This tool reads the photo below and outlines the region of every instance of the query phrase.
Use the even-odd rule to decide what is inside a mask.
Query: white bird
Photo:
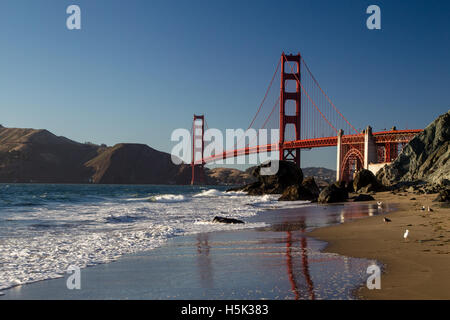
[[[380,201],[378,201],[377,204],[379,208],[382,206],[382,202]]]
[[[403,236],[406,241],[409,233],[409,230],[407,229],[404,234]]]
[[[424,211],[425,211],[425,206],[422,206],[421,210]]]
[[[434,210],[432,209],[431,209],[428,205],[428,212],[432,212]]]

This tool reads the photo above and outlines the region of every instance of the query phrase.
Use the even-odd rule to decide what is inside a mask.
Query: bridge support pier
[[[372,128],[369,126],[365,129],[364,136],[364,169],[368,169],[370,163],[376,163],[377,161],[377,150],[375,142],[373,136],[372,132]]]
[[[372,129],[369,125],[363,133],[364,134],[357,137],[343,136],[343,130],[340,130],[337,137],[337,157],[336,180],[339,181],[352,181],[354,173],[361,169],[373,170],[373,165],[378,162],[377,145],[375,139],[372,133]]]
[[[344,133],[342,129],[340,129],[337,138],[337,157],[336,176],[336,181],[340,181],[341,177],[341,168],[342,162],[341,164],[342,156],[342,139],[343,133]]]

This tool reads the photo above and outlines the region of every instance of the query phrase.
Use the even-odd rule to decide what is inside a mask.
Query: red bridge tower
[[[295,140],[300,140],[301,124],[301,90],[300,83],[301,77],[300,72],[301,56],[299,52],[297,55],[285,55],[283,51],[281,58],[281,75],[280,110],[280,121],[279,152],[279,159],[293,161],[300,167],[300,148],[287,148],[283,147],[285,139],[286,128],[287,124],[293,124],[295,128]],[[295,101],[296,107],[294,116],[286,112],[286,102],[290,100]],[[296,81],[296,92],[286,92],[286,80],[291,80]],[[288,73],[285,72],[285,62],[293,62],[297,64],[296,72],[292,73],[288,71]]]
[[[204,115],[194,115],[193,121],[192,134],[192,160],[191,164],[192,172],[191,185],[198,184],[205,184],[206,180],[205,181],[204,166],[205,163],[203,159],[204,157],[204,136],[205,120]],[[201,159],[196,161],[196,158]]]

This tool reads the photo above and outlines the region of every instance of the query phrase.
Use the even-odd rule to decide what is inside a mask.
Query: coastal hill
[[[85,163],[85,166],[93,169],[92,182],[102,184],[175,184],[175,177],[178,169],[176,165],[172,163],[170,154],[158,151],[142,144],[126,144],[122,143],[106,149],[94,158]]]
[[[119,144],[113,147],[101,146],[90,143],[79,143],[64,137],[57,136],[46,130],[11,128],[0,127],[0,182],[14,183],[82,183],[119,184],[173,184],[177,183],[182,184],[189,183],[187,178],[182,181],[177,181],[177,175],[180,168],[172,163],[169,154],[155,150],[146,145],[140,144]]]
[[[57,136],[46,130],[8,128],[0,127],[0,182],[17,182],[21,183],[28,182],[53,183],[88,183],[92,170],[83,164],[101,152],[101,147],[88,144],[78,143],[66,138]]]
[[[80,143],[61,136],[57,136],[46,130],[38,129],[7,128],[0,126],[0,183],[85,183],[108,184],[189,184],[191,179],[191,167],[187,164],[176,165],[172,163],[170,154],[156,150],[144,144],[121,143],[111,147],[89,143]],[[254,182],[255,178],[251,174],[253,167],[243,171],[230,168],[205,168],[206,182],[212,185],[241,185]],[[323,168],[304,168],[305,176],[314,176],[317,181],[330,182],[335,179],[335,171]]]

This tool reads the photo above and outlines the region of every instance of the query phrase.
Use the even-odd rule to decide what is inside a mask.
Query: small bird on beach
[[[392,221],[388,218],[384,217],[383,220],[385,223],[388,223]]]
[[[425,206],[422,206],[421,210],[424,211],[425,211]]]
[[[378,207],[381,207],[382,206],[382,202],[380,201],[377,202]]]
[[[432,209],[431,209],[428,205],[428,212],[432,212],[434,210]]]
[[[409,230],[407,229],[404,234],[403,236],[405,240],[407,240],[409,232]]]

